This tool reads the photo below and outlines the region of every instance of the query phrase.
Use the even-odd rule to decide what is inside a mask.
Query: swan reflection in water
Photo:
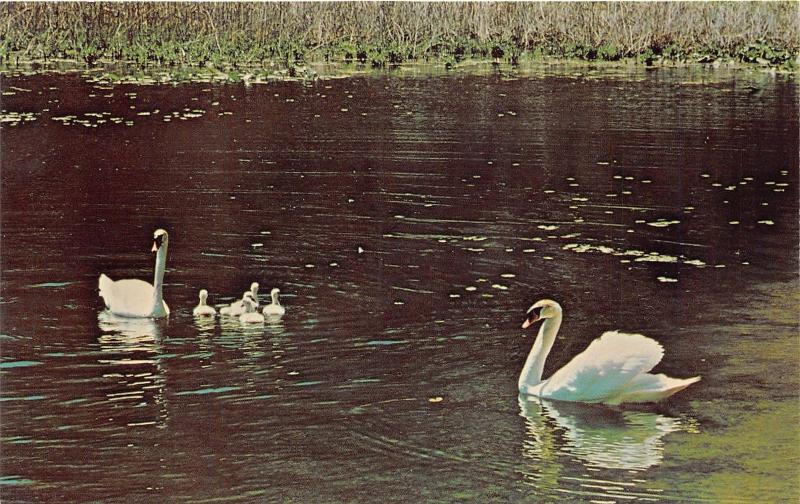
[[[162,353],[161,340],[161,331],[167,322],[144,318],[119,317],[106,310],[98,314],[98,326],[101,332],[98,341],[102,355],[97,362],[108,367],[102,377],[114,380],[114,386],[106,392],[106,400],[114,409],[127,407],[130,411],[125,416],[118,413],[113,416],[126,419],[129,427],[149,425],[164,427],[168,416],[166,400],[164,370],[160,357]],[[142,417],[152,410],[147,405],[154,405],[156,409],[154,416]]]
[[[162,324],[150,318],[135,318],[118,316],[107,310],[103,310],[98,315],[98,327],[103,333],[100,337],[101,344],[105,341],[118,341],[117,347],[132,350],[154,351],[154,343],[160,340]]]
[[[555,451],[580,458],[588,467],[641,471],[660,464],[663,459],[664,435],[684,429],[679,420],[651,412],[615,410],[605,406],[551,401],[528,396],[519,396],[521,414],[526,420],[526,429],[529,437],[524,444],[524,456],[538,460],[545,459]]]

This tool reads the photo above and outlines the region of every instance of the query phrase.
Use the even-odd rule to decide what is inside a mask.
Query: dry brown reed
[[[288,60],[315,57],[333,58],[355,56],[358,51],[397,56],[398,60],[492,54],[496,57],[532,53],[607,59],[668,51],[684,56],[703,53],[733,55],[755,43],[796,54],[800,45],[797,2],[768,2],[410,2],[142,3],[40,2],[0,3],[0,47],[5,57],[16,53],[28,58],[71,57],[91,61],[101,57],[175,63],[202,63],[217,58],[247,63],[280,57]]]

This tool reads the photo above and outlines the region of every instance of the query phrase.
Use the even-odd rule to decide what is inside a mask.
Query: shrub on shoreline
[[[0,2],[0,64],[34,60],[71,59],[92,66],[100,60],[130,62],[140,66],[199,66],[228,67],[281,66],[291,68],[308,61],[357,62],[377,67],[408,62],[438,62],[450,66],[471,59],[492,59],[513,63],[550,57],[608,61],[632,59],[648,64],[655,61],[684,62],[709,62],[729,60],[795,70],[800,46],[800,29],[797,25],[798,3],[781,1],[775,2],[608,2],[552,3],[530,2],[434,2],[166,3]]]

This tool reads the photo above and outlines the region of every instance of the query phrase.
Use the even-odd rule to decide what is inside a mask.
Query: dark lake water
[[[254,85],[212,83],[106,84],[91,74],[3,75],[1,148],[2,286],[1,322],[2,496],[3,502],[663,502],[777,502],[797,499],[800,463],[798,425],[798,86],[793,78],[759,73],[666,69],[649,72],[552,74],[372,74],[339,79]],[[640,332],[661,342],[667,353],[655,371],[678,377],[701,375],[703,380],[657,406],[620,408],[518,401],[516,380],[534,338],[519,328],[528,305],[547,296],[564,306],[565,322],[544,370],[547,377],[607,329]],[[152,279],[152,232],[159,227],[171,233],[164,292],[172,313],[168,321],[119,321],[103,315],[96,277]],[[196,322],[190,314],[201,288],[208,289],[211,304],[229,303],[252,283],[280,288],[287,313],[281,320],[250,328],[230,321]]]

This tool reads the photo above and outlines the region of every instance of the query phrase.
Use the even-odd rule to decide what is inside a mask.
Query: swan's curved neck
[[[279,299],[279,295],[277,292],[273,292],[271,295],[271,303],[274,305],[280,305]]]
[[[520,390],[527,386],[532,386],[541,382],[545,360],[551,350],[562,321],[562,315],[559,311],[555,316],[545,319],[540,328],[538,335],[528,356],[520,376],[518,385]]]
[[[162,288],[165,271],[167,252],[167,245],[163,244],[157,251],[154,278],[153,284],[154,288],[154,307],[160,307],[163,300]]]

